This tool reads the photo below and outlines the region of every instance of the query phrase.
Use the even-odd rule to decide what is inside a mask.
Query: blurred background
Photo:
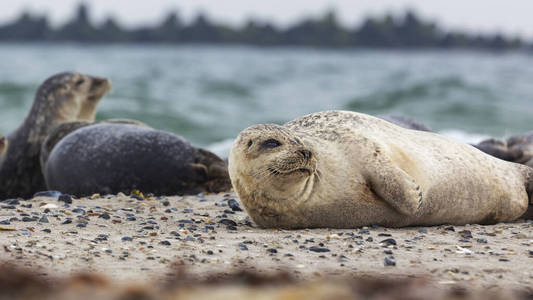
[[[472,143],[488,137],[504,137],[533,130],[533,2],[526,0],[504,1],[482,0],[388,0],[370,1],[322,0],[260,1],[238,0],[154,0],[150,1],[98,0],[80,2],[67,0],[0,0],[0,135],[6,135],[21,124],[31,105],[37,88],[48,76],[69,70],[110,78],[115,87],[100,103],[97,119],[128,118],[140,120],[156,128],[174,132],[225,157],[233,139],[243,128],[256,123],[282,123],[308,113],[330,109],[352,110],[376,115],[391,114],[413,118],[444,134]]]

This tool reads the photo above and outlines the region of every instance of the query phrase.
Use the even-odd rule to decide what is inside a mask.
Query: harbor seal
[[[52,129],[60,123],[78,120],[87,121],[93,121],[97,104],[102,97],[110,90],[112,84],[107,79],[94,77],[77,73],[60,73],[49,78],[40,86],[36,94],[33,105],[29,113],[20,127],[7,136],[9,146],[3,156],[0,168],[0,199],[19,197],[29,198],[36,192],[45,188],[45,184],[40,165],[39,155],[42,143]]]
[[[231,184],[225,162],[214,154],[206,150],[196,148],[182,138],[174,134],[137,125],[112,123],[100,123],[77,129],[60,140],[50,153],[44,169],[44,174],[48,189],[57,190],[62,192],[79,196],[85,196],[97,193],[104,194],[129,193],[135,190],[158,195],[172,195],[195,194],[201,192],[214,192],[229,191]]]
[[[434,133],[405,129],[384,120],[364,114],[345,111],[327,111],[308,115],[287,123],[282,126],[270,124],[252,126],[242,131],[232,146],[229,158],[229,170],[232,183],[251,218],[261,227],[302,228],[324,227],[337,228],[351,228],[373,224],[392,227],[423,225],[480,223],[485,224],[514,220],[525,212],[533,192],[533,170],[525,166],[500,160],[486,154],[471,146]]]

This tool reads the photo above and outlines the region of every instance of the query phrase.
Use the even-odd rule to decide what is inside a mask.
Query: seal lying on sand
[[[229,170],[232,183],[249,214],[258,225],[265,227],[300,228],[309,227],[351,228],[371,224],[395,227],[418,225],[489,223],[514,220],[523,214],[533,193],[533,170],[525,166],[506,162],[487,155],[473,147],[434,133],[405,129],[378,118],[359,113],[343,111],[326,111],[305,116],[282,125],[256,125],[243,130],[234,143],[229,156]]]
[[[533,130],[524,134],[508,138],[506,141],[502,141],[494,139],[485,140],[474,146],[484,152],[501,159],[527,165],[533,168]]]
[[[404,128],[409,129],[424,131],[432,132],[431,128],[413,119],[411,119],[406,117],[395,115],[379,115],[378,117],[385,120]]]
[[[218,192],[230,190],[231,184],[225,162],[211,152],[193,147],[189,142],[174,134],[141,126],[128,124],[101,123],[80,128],[67,135],[54,147],[47,160],[44,173],[48,188],[79,196],[84,196],[96,193],[104,194],[127,193],[137,189],[143,192],[160,195],[193,194],[205,191]]]
[[[45,188],[45,184],[39,161],[39,154],[42,143],[52,128],[61,123],[78,120],[93,121],[96,107],[100,99],[109,91],[111,84],[107,79],[93,77],[76,73],[62,73],[51,77],[44,82],[37,91],[33,105],[23,124],[12,133],[8,135],[9,146],[0,161],[4,161],[0,164],[0,199],[19,197],[29,198],[36,192]]]

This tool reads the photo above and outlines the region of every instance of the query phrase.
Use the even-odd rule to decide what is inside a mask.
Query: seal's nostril
[[[312,153],[310,151],[306,150],[299,150],[299,152],[305,157],[303,158],[310,159],[312,155]]]

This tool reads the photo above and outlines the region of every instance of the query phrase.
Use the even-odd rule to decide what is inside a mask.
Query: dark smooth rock
[[[393,258],[385,257],[384,261],[384,265],[387,266],[396,266],[396,262]]]
[[[330,252],[330,249],[322,247],[317,247],[313,246],[308,249],[311,251],[320,253],[325,252]]]
[[[217,223],[219,223],[230,226],[237,226],[237,223],[235,221],[228,219],[222,219]]]

